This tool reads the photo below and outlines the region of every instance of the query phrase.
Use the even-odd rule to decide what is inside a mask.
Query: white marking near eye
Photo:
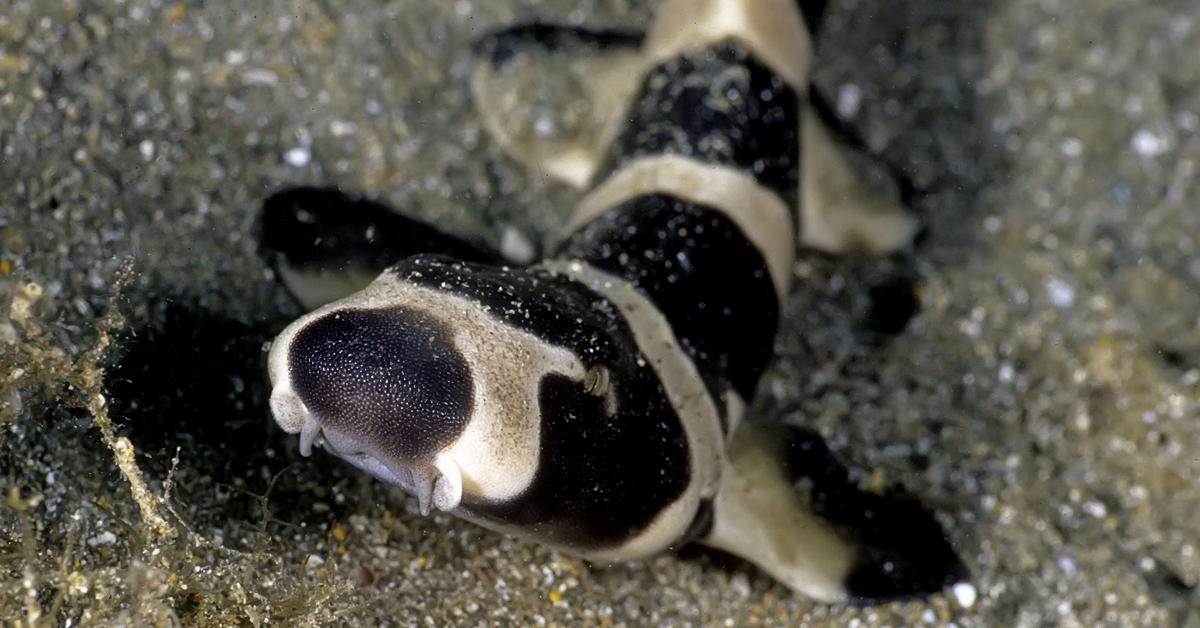
[[[732,221],[762,256],[766,264],[781,304],[790,284],[795,253],[795,229],[788,206],[777,194],[758,183],[754,178],[735,169],[703,162],[689,157],[667,154],[638,158],[616,172],[590,192],[578,205],[567,228],[567,233],[573,233],[615,206],[642,195],[658,192],[720,212]]]

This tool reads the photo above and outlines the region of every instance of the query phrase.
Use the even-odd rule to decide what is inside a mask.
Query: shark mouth
[[[437,455],[433,461],[391,459],[351,436],[324,425],[285,384],[276,386],[272,393],[270,405],[278,423],[289,433],[299,433],[299,450],[302,456],[311,456],[314,447],[319,447],[383,481],[401,488],[418,499],[419,511],[426,516],[435,508],[444,511],[452,511],[459,506],[462,496],[462,481],[458,467],[447,455]]]

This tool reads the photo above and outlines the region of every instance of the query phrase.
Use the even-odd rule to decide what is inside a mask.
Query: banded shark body
[[[516,264],[477,241],[446,234],[377,203],[332,189],[296,188],[277,193],[264,204],[263,245],[284,282],[310,311],[281,332],[270,349],[271,410],[283,430],[298,434],[304,456],[316,446],[416,496],[423,514],[434,508],[601,563],[638,559],[695,541],[746,558],[794,590],[824,601],[876,601],[935,592],[965,577],[965,570],[934,519],[915,500],[863,493],[839,473],[821,472],[830,452],[792,429],[742,416],[770,360],[797,248],[884,253],[908,245],[918,225],[886,186],[864,178],[810,90],[811,30],[823,4],[790,0],[667,0],[645,34],[523,23],[480,39],[472,87],[484,126],[513,158],[585,191],[558,246],[537,264]],[[599,59],[587,92],[599,114],[593,133],[575,142],[542,141],[517,127],[488,97],[523,49],[595,51]],[[848,519],[823,509],[811,491],[855,493],[863,511]]]

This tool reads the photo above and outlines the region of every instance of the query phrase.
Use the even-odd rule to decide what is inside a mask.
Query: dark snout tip
[[[304,407],[322,423],[352,437],[369,449],[396,459],[427,459],[458,438],[469,418],[473,405],[471,369],[455,342],[451,326],[420,310],[400,306],[331,310],[309,321],[293,335],[288,349],[287,366],[291,389]]]

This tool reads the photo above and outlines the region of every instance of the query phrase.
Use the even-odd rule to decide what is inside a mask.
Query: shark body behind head
[[[664,3],[646,35],[534,24],[499,31],[480,40],[473,86],[485,127],[514,158],[586,190],[553,254],[533,266],[512,265],[483,245],[436,231],[373,203],[330,190],[298,188],[272,196],[264,210],[264,245],[285,282],[313,310],[282,331],[270,350],[271,408],[279,426],[300,436],[303,454],[316,445],[415,495],[424,513],[436,507],[501,532],[518,534],[598,562],[630,560],[696,541],[745,557],[790,587],[818,599],[874,601],[936,592],[966,573],[932,517],[912,500],[862,494],[844,476],[822,472],[828,453],[789,429],[741,419],[770,359],[798,245],[839,252],[854,248],[883,253],[908,244],[917,224],[883,189],[864,183],[810,102],[811,22],[820,11],[785,0],[672,0]],[[505,69],[526,47],[553,51],[569,40],[574,49],[595,49],[611,60],[595,72],[594,99],[602,113],[593,135],[576,144],[542,145],[516,130],[488,100],[489,87],[506,80]],[[827,512],[797,489],[797,478],[834,483],[820,490],[859,494],[857,516]]]

